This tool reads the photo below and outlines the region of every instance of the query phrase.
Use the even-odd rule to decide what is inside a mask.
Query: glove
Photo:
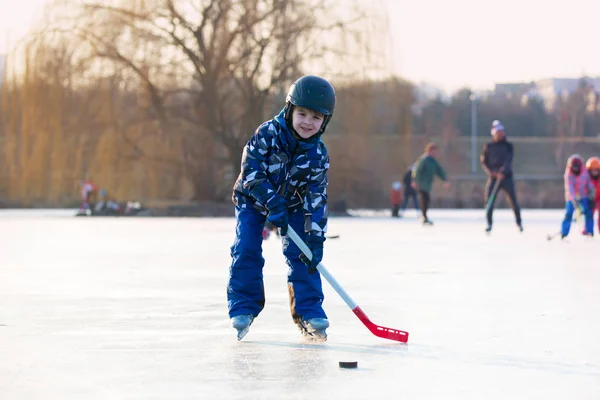
[[[313,233],[307,233],[305,241],[310,250],[312,254],[312,260],[310,260],[302,253],[300,256],[301,261],[309,267],[308,271],[311,273],[317,271],[318,264],[322,261],[323,255],[323,243],[326,239]]]
[[[285,199],[279,195],[275,195],[272,199],[267,202],[267,208],[269,212],[267,219],[267,221],[280,229],[280,236],[286,236],[288,228],[288,214],[287,205]]]

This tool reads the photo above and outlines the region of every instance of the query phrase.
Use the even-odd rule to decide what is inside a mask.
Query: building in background
[[[542,100],[547,111],[555,110],[557,104],[560,99],[566,99],[584,85],[587,93],[587,111],[597,111],[599,106],[598,101],[600,97],[600,77],[583,77],[579,78],[549,78],[536,81],[534,86],[523,95],[523,101],[532,98],[537,98]]]
[[[521,82],[516,83],[496,83],[492,94],[496,97],[513,98],[519,98],[537,86],[534,82],[527,83]]]

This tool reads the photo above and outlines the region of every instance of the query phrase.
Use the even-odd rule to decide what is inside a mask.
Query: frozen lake
[[[363,218],[330,218],[329,234],[340,234],[340,238],[326,241],[324,264],[374,323],[410,332],[409,343],[403,344],[374,337],[325,281],[325,305],[331,324],[328,343],[315,345],[302,339],[289,314],[285,266],[279,241],[273,236],[264,243],[266,306],[243,341],[239,343],[227,317],[226,287],[234,229],[234,219],[100,218],[73,218],[74,210],[0,210],[0,399],[375,399],[591,399],[600,399],[600,269],[597,240],[580,236],[581,226],[574,227],[567,241],[547,241],[545,235],[559,231],[562,210],[523,210],[525,233],[519,234],[509,210],[496,210],[493,235],[485,236],[483,211],[433,210],[429,213],[435,227],[421,227],[412,210],[405,219],[393,219],[374,212]],[[358,361],[358,370],[339,369],[338,361]]]

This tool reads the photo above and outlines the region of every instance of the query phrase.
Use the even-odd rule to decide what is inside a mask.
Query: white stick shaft
[[[320,273],[353,311],[357,306],[357,305],[352,299],[349,295],[341,286],[325,267],[322,263],[318,263],[317,269]],[[298,235],[290,225],[288,225],[288,230],[287,234],[292,240],[295,243],[308,259],[312,260],[312,254],[309,248],[306,244]]]

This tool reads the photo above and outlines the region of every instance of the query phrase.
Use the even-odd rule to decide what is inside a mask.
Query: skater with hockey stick
[[[243,150],[240,174],[234,186],[233,196],[236,220],[236,237],[231,250],[232,261],[227,289],[229,316],[240,340],[246,335],[251,325],[265,305],[265,299],[262,270],[264,265],[262,253],[263,229],[267,221],[279,228],[283,243],[283,253],[289,266],[288,287],[292,319],[303,335],[322,341],[326,340],[329,322],[322,306],[324,298],[320,275],[316,267],[322,259],[328,217],[327,208],[327,195],[329,160],[327,149],[321,138],[333,114],[336,100],[334,89],[327,80],[316,76],[303,76],[291,85],[282,111],[275,117],[259,126]],[[312,261],[303,256],[299,248],[286,235],[289,224],[297,231],[312,253]]]
[[[595,189],[589,175],[585,169],[583,159],[579,154],[575,154],[568,157],[564,175],[565,199],[565,216],[562,222],[561,229],[561,238],[563,239],[568,236],[573,218],[573,214],[576,209],[580,209],[585,218],[585,230],[583,234],[593,236],[593,216],[592,211],[589,206],[591,202],[590,199],[594,199],[595,193]]]
[[[507,141],[505,136],[504,127],[498,120],[494,120],[492,126],[491,131],[492,141],[486,144],[483,149],[480,159],[482,168],[488,176],[485,190],[487,207],[486,206],[487,233],[491,232],[492,228],[492,219],[496,195],[499,190],[503,190],[507,194],[509,204],[513,210],[517,226],[522,233],[523,229],[520,210],[517,200],[513,176],[512,166],[514,149],[512,144]]]

